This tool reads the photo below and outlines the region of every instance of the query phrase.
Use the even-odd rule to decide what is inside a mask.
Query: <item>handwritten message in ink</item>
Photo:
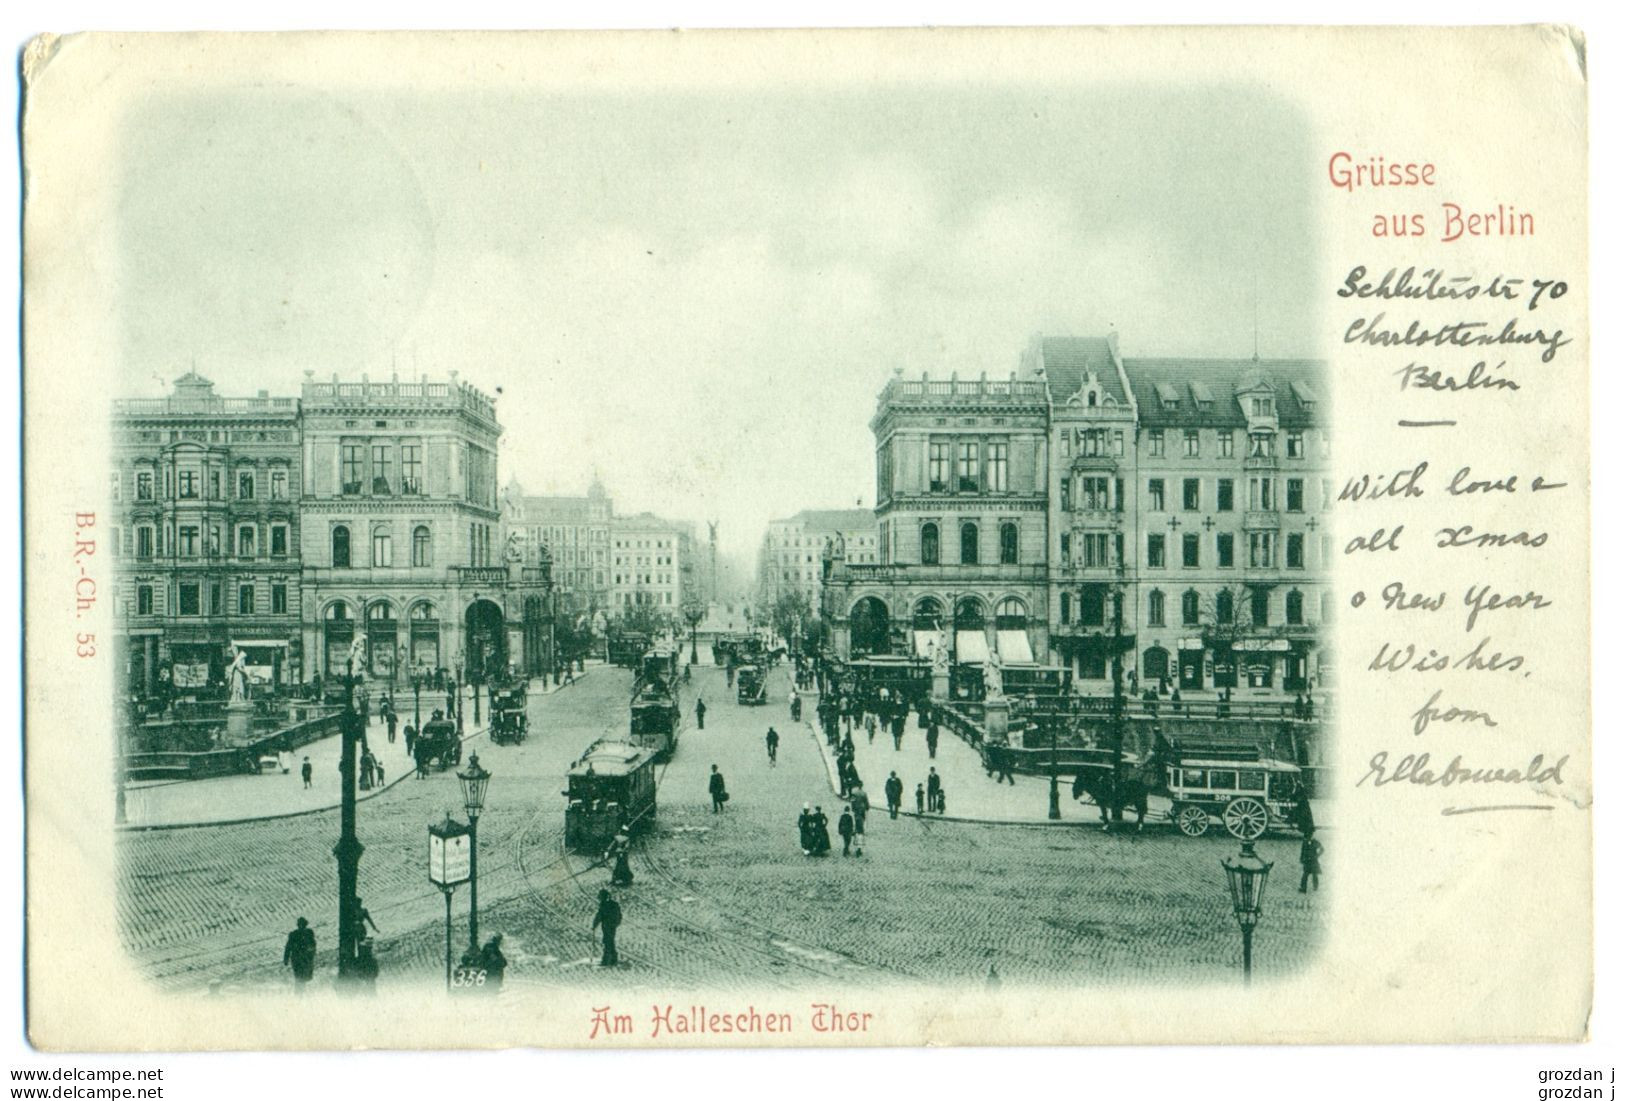
[[[1379,209],[1369,210],[1371,236],[1386,243],[1381,255],[1347,265],[1331,315],[1346,358],[1381,405],[1361,412],[1388,421],[1380,429],[1399,444],[1388,467],[1346,472],[1337,494],[1348,613],[1359,616],[1365,647],[1348,667],[1357,682],[1346,686],[1355,697],[1398,700],[1399,729],[1372,731],[1373,746],[1350,781],[1363,788],[1439,789],[1444,814],[1553,808],[1555,791],[1568,781],[1569,755],[1540,741],[1543,732],[1502,713],[1509,687],[1543,677],[1543,633],[1565,610],[1542,579],[1561,557],[1584,552],[1544,519],[1550,499],[1578,490],[1557,446],[1536,462],[1498,457],[1496,443],[1529,430],[1555,373],[1569,368],[1578,299],[1567,271],[1477,268],[1446,253],[1393,257],[1394,238],[1410,238],[1428,250],[1469,237],[1527,237],[1537,232],[1535,216],[1498,201],[1476,215],[1452,199],[1431,212],[1414,203],[1424,192],[1444,186],[1444,172],[1432,162],[1337,153],[1327,161],[1330,186],[1350,194],[1384,192]],[[1501,454],[1527,454],[1527,448],[1505,448]]]

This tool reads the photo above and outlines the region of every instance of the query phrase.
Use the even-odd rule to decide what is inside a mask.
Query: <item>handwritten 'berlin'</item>
[[[1562,330],[1556,330],[1549,334],[1543,328],[1528,332],[1519,332],[1517,319],[1509,319],[1499,333],[1479,332],[1489,323],[1460,321],[1446,324],[1436,329],[1427,329],[1414,319],[1404,332],[1381,327],[1386,314],[1380,313],[1370,319],[1356,318],[1346,331],[1344,342],[1383,346],[1398,345],[1470,346],[1508,344],[1539,344],[1544,346],[1541,362],[1550,362],[1560,347],[1572,342],[1572,338],[1564,338]]]
[[[1355,786],[1362,786],[1370,779],[1374,788],[1391,783],[1407,782],[1418,785],[1447,787],[1458,784],[1475,783],[1548,783],[1563,784],[1562,771],[1569,758],[1566,754],[1554,765],[1545,767],[1543,754],[1536,754],[1525,769],[1469,768],[1464,766],[1460,755],[1456,756],[1441,773],[1429,768],[1430,754],[1404,755],[1390,770],[1387,751],[1381,751],[1371,758],[1368,772]]]

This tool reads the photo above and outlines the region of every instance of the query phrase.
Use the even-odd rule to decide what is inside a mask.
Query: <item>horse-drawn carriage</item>
[[[737,670],[736,679],[737,688],[736,699],[739,704],[754,706],[767,704],[766,673],[762,667],[755,665],[744,665]]]
[[[1148,809],[1148,797],[1154,795],[1169,800],[1168,820],[1187,837],[1201,837],[1216,820],[1235,838],[1252,842],[1270,829],[1302,829],[1306,822],[1305,795],[1298,765],[1265,756],[1256,746],[1217,743],[1181,744],[1160,741],[1150,757],[1143,761],[1128,753],[1115,765],[1106,751],[1095,751],[1100,760],[1085,761],[1079,769],[1072,789],[1075,800],[1087,794],[1099,808],[1103,825],[1122,820],[1124,810],[1135,810],[1138,825],[1143,825]]]
[[[461,741],[458,737],[455,723],[448,719],[438,718],[424,723],[422,731],[418,734],[413,747],[413,756],[420,771],[426,771],[431,767],[446,769],[459,764],[461,759]]]
[[[517,744],[524,741],[528,733],[527,688],[523,681],[513,681],[493,690],[491,698],[491,716],[490,739],[495,744]]]

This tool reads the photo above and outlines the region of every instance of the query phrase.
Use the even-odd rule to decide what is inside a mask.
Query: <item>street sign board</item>
[[[468,828],[447,818],[445,824],[429,826],[429,847],[428,852],[429,880],[437,886],[444,888],[454,887],[470,879],[471,863]]]

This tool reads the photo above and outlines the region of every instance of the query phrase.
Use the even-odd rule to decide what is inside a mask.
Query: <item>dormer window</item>
[[[1273,399],[1269,397],[1253,397],[1251,400],[1252,416],[1265,417],[1273,415]]]
[[[1291,386],[1293,393],[1302,409],[1306,413],[1312,414],[1315,410],[1316,400],[1314,393],[1301,383],[1293,382]]]
[[[1164,383],[1159,383],[1154,387],[1162,409],[1166,412],[1176,412],[1180,407],[1181,402],[1178,392],[1171,385]]]
[[[1190,386],[1191,395],[1196,408],[1201,413],[1211,413],[1214,406],[1214,400],[1212,392],[1203,382],[1192,382]]]

